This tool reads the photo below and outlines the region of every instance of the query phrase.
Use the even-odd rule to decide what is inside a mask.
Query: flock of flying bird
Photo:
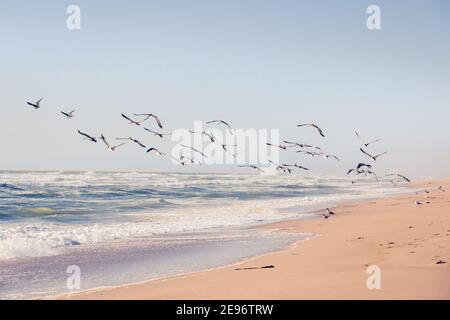
[[[314,146],[309,144],[283,140],[283,144],[278,145],[270,143],[266,143],[269,147],[278,148],[285,151],[291,148],[298,148],[297,153],[301,153],[311,157],[322,157],[327,159],[332,158],[339,162],[340,160],[337,156],[325,153],[320,146]],[[167,155],[154,147],[148,147],[133,137],[119,137],[115,140],[122,141],[127,141],[115,145],[111,144],[102,133],[99,138],[79,130],[77,131],[86,140],[96,143],[101,140],[109,151],[114,151],[118,148],[128,143],[133,143],[146,150],[147,153],[154,153],[161,156]],[[141,126],[145,131],[161,138],[172,134],[155,131],[141,125],[152,118],[159,129],[164,129],[160,120],[156,115],[149,113],[133,113],[135,120],[127,115],[122,113],[121,116],[131,125]],[[348,170],[346,175],[365,176],[372,176],[379,182],[379,178],[372,169],[374,165],[364,162],[359,162],[355,167]],[[374,162],[379,158],[387,154],[387,151],[374,155],[368,151],[369,146],[381,141],[380,139],[364,142],[358,132],[355,132],[356,136],[361,143],[359,150],[360,152]],[[295,169],[308,171],[309,169],[297,163],[291,164],[282,163],[278,164],[269,159],[269,162],[279,171],[290,174]],[[408,177],[398,173],[391,173],[384,176],[394,185],[400,182],[412,182]],[[169,155],[173,159],[182,165],[188,163],[202,165],[201,161],[194,157],[190,158],[182,154],[179,159]],[[227,128],[232,134],[232,128],[225,120],[212,120],[205,123],[208,124],[213,124]],[[325,137],[323,130],[317,125],[313,123],[298,124],[297,127],[310,127],[315,129],[321,137]],[[216,138],[211,132],[204,131],[200,132],[189,130],[190,134],[200,134],[206,136],[213,143],[217,143]],[[193,147],[181,144],[181,147],[189,149],[202,157],[207,157],[203,152]],[[41,108],[42,98],[35,102],[27,102],[27,104],[35,109]],[[76,109],[69,112],[61,111],[61,114],[68,119],[73,119]],[[327,207],[323,218],[327,219],[336,214]],[[228,147],[235,147],[238,145],[232,145],[220,144],[223,150],[230,153],[235,157],[237,156],[229,151]],[[264,173],[264,170],[255,165],[239,165],[239,167],[246,167],[254,169]],[[427,204],[431,198],[429,190],[424,190]],[[415,205],[422,205],[423,201],[415,200]],[[441,185],[437,191],[446,192]],[[353,179],[352,184],[357,183]]]
[[[116,140],[124,142],[112,145],[102,133],[99,138],[89,134],[78,129],[78,133],[86,140],[96,143],[100,140],[105,145],[107,150],[114,151],[119,148],[128,143],[133,143],[146,150],[147,153],[153,153],[160,156],[165,156],[167,155],[154,147],[148,147],[140,141],[132,137],[117,137]],[[335,155],[325,153],[321,147],[287,140],[283,140],[283,144],[277,145],[278,144],[267,143],[268,147],[278,148],[284,151],[293,148],[297,148],[296,152],[304,154],[311,157],[322,157],[328,159],[332,158],[339,162],[341,160]],[[162,138],[172,134],[157,131],[143,126],[146,121],[152,118],[159,129],[164,129],[159,117],[151,113],[133,113],[134,118],[122,113],[121,115],[129,124],[141,127],[146,131],[157,137]],[[363,162],[359,162],[354,168],[348,170],[347,175],[354,174],[357,176],[373,176],[378,181],[380,180],[372,169],[374,165]],[[295,169],[308,171],[309,169],[297,163],[291,164],[282,163],[280,164],[269,160],[276,170],[286,173],[291,173]],[[379,154],[373,155],[367,150],[371,145],[380,141],[380,139],[361,143],[360,152],[370,159],[374,161],[387,153],[387,151]],[[196,164],[203,164],[195,156],[191,158],[182,154],[178,159],[169,154],[169,156],[177,162],[183,165],[187,163]],[[392,184],[404,181],[411,182],[408,178],[403,175],[396,173],[385,175],[393,178],[389,180]],[[316,130],[319,135],[323,138],[325,137],[324,131],[317,125],[313,123],[298,124],[297,127],[310,127]],[[231,126],[225,120],[212,120],[205,123],[224,127],[232,132]],[[207,131],[197,132],[190,130],[190,134],[201,134],[207,137],[213,143],[217,143],[216,138],[212,133]],[[203,152],[193,147],[181,144],[181,147],[188,149],[202,157],[207,157]],[[41,108],[42,98],[35,102],[27,102],[27,104],[35,109]],[[69,112],[61,111],[61,114],[68,119],[72,119],[75,115],[75,109]],[[258,166],[257,165],[239,165],[239,167],[248,167],[259,171],[263,173],[265,171]],[[233,145],[220,144],[224,151],[229,152],[228,147],[237,147]],[[358,139],[362,141],[361,137],[358,132],[355,132]],[[236,153],[232,155],[236,158]],[[352,184],[357,182],[352,180]]]

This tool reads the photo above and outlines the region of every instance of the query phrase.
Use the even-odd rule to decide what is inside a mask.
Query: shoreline
[[[405,208],[407,217],[412,210],[417,225],[415,230],[427,228],[419,223],[426,217],[415,212],[430,211],[444,223],[439,228],[450,228],[449,212],[450,204],[450,180],[438,180],[431,182],[412,183],[411,187],[433,187],[431,203],[420,206],[413,205],[414,197],[424,201],[422,194],[418,195],[413,191],[403,194],[384,197],[380,199],[362,200],[341,204],[336,207],[336,216],[329,219],[318,218],[300,219],[272,223],[255,227],[278,232],[314,233],[308,241],[302,240],[297,241],[285,248],[228,265],[191,273],[111,287],[103,287],[80,292],[41,298],[45,299],[215,299],[372,299],[394,299],[425,298],[450,299],[450,229],[445,229],[437,247],[427,247],[427,252],[420,255],[431,255],[424,265],[414,260],[414,254],[404,252],[405,245],[397,245],[397,241],[375,244],[362,235],[351,239],[342,239],[344,235],[350,236],[355,221],[361,224],[360,215],[364,215],[371,220],[382,220],[389,219],[389,215],[401,215],[400,221],[405,222]],[[368,290],[366,284],[366,266],[377,261],[384,275],[388,269],[387,281],[389,290]],[[362,225],[362,230],[367,229],[366,233],[383,238],[383,230]],[[343,255],[344,260],[334,260],[323,255],[325,247],[334,247],[329,256]],[[274,268],[260,269],[235,270],[238,266],[242,268],[260,267],[265,265],[274,265]],[[449,191],[444,193],[433,190],[442,184]],[[397,256],[393,258],[395,266],[391,266],[391,252],[400,251]],[[432,260],[434,255],[446,263],[438,264]],[[380,213],[380,207],[388,207],[391,211]],[[309,258],[306,262],[295,258],[303,255]],[[388,221],[391,227],[398,225],[398,221]],[[373,212],[361,213],[362,208],[371,209]],[[401,277],[404,288],[397,286]],[[418,251],[421,244],[417,244],[413,247]],[[345,227],[348,234],[342,232],[341,227]],[[294,264],[299,269],[291,269]],[[427,283],[422,283],[424,279],[428,279]],[[342,284],[336,288],[337,282]],[[407,229],[406,234],[413,229]]]

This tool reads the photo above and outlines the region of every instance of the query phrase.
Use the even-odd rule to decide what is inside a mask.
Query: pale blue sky
[[[236,171],[233,166],[201,168],[180,168],[132,148],[109,154],[100,146],[81,141],[75,129],[110,136],[132,135],[168,151],[170,145],[126,124],[119,113],[152,112],[158,114],[169,129],[192,127],[194,120],[226,119],[236,128],[279,128],[282,138],[316,143],[343,159],[339,165],[327,159],[303,160],[317,173],[341,173],[363,159],[354,136],[355,129],[368,139],[383,138],[382,143],[373,146],[373,152],[389,150],[389,155],[378,163],[379,171],[399,171],[416,176],[425,175],[449,176],[450,170],[450,3],[445,1],[199,1],[0,1],[0,74],[1,110],[0,127],[2,147],[0,169],[57,170]],[[381,6],[382,31],[369,31],[366,27],[366,9],[371,3]],[[69,31],[66,27],[66,7],[71,4],[80,5],[82,13],[81,31]],[[316,122],[326,131],[327,139],[321,139],[311,130],[295,128],[296,123]],[[59,115],[60,109],[71,110],[74,105],[78,117],[68,122]],[[44,97],[42,110],[32,111],[24,102]],[[291,162],[303,157],[293,154],[284,159]]]

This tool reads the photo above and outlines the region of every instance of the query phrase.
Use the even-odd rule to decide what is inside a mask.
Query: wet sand
[[[310,240],[298,242],[294,245],[281,251],[262,256],[234,265],[182,276],[62,296],[58,298],[69,299],[450,299],[450,179],[420,183],[420,192],[377,200],[345,204],[332,209],[337,214],[327,219],[321,217],[304,220],[282,222],[264,226],[277,232],[298,232],[316,234]],[[370,266],[381,271],[379,279],[380,288],[368,289],[367,278],[376,275],[366,273]],[[424,188],[430,190],[430,199],[425,198]],[[441,184],[447,192],[441,192],[437,188]],[[416,200],[422,201],[422,205],[415,205]],[[274,268],[258,268],[270,265]]]

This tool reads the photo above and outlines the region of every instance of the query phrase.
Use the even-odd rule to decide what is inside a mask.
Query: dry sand
[[[300,242],[282,251],[265,255],[236,265],[188,275],[66,296],[61,298],[80,299],[450,299],[450,180],[422,183],[420,192],[378,200],[344,205],[334,208],[336,215],[329,219],[315,218],[306,220],[282,222],[266,226],[279,232],[305,232],[317,234],[312,239]],[[367,289],[368,265],[377,265],[381,271],[381,289]],[[234,270],[238,268],[256,267],[273,264],[272,269]],[[425,199],[424,188],[431,190],[431,199]],[[443,185],[446,192],[437,191],[438,185]],[[422,201],[422,205],[415,205],[415,199]]]

